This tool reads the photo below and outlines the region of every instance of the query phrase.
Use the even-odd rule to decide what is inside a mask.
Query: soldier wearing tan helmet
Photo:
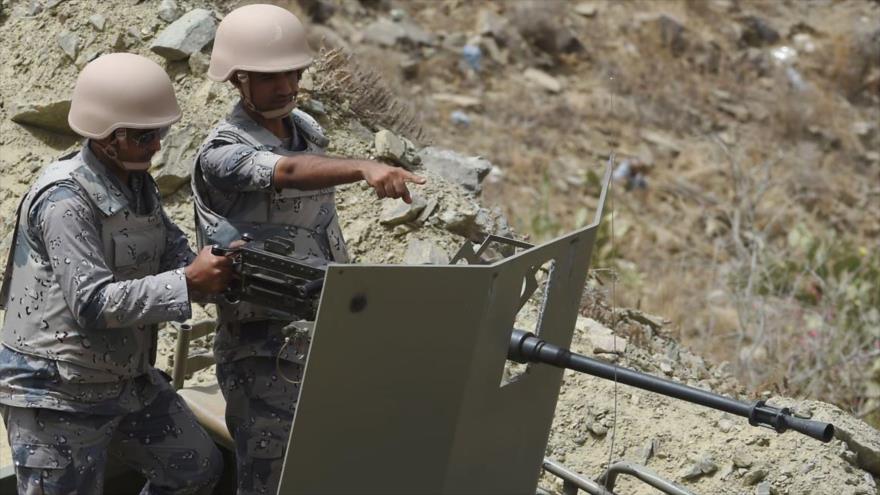
[[[411,201],[407,183],[424,183],[424,179],[402,169],[367,160],[349,160],[322,155],[328,143],[321,126],[310,116],[294,107],[301,73],[314,60],[301,21],[290,12],[277,6],[256,4],[238,8],[227,15],[217,29],[208,74],[215,81],[229,81],[239,90],[240,100],[229,115],[215,127],[200,147],[192,175],[200,243],[226,246],[246,233],[257,239],[276,234],[292,237],[298,252],[343,263],[350,260],[337,218],[333,186],[365,180],[379,197]],[[234,305],[218,302],[219,327],[214,342],[218,380],[227,402],[225,419],[236,444],[238,493],[272,493],[276,492],[298,393],[298,385],[279,378],[284,376],[296,381],[303,371],[294,351],[284,346],[284,329],[291,319],[245,303]]]
[[[213,256],[207,248],[195,257],[180,229],[165,215],[156,183],[146,170],[165,130],[182,117],[169,78],[161,67],[146,58],[130,54],[110,54],[97,58],[81,71],[74,90],[68,120],[72,129],[87,139],[79,151],[47,166],[22,199],[0,294],[0,303],[6,310],[0,340],[0,406],[15,463],[19,493],[98,494],[103,492],[104,473],[109,455],[144,473],[148,481],[142,493],[208,493],[222,470],[222,456],[163,374],[154,368],[157,323],[191,317],[190,300],[198,294],[217,293],[226,287],[231,271],[230,259]]]

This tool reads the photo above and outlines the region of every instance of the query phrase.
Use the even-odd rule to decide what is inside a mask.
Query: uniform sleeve
[[[275,165],[282,156],[269,151],[262,151],[246,144],[212,141],[201,154],[199,163],[206,181],[213,187],[222,191],[233,192],[269,190],[271,188]]]
[[[72,314],[80,326],[87,328],[119,328],[140,325],[148,325],[171,320],[185,320],[192,315],[183,268],[176,268],[139,279],[117,281],[106,260],[100,234],[98,213],[93,210],[88,200],[73,185],[58,185],[43,194],[29,210],[29,235],[43,243],[47,260],[51,265],[55,279]]]

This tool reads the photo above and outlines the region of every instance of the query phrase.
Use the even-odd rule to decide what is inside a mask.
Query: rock
[[[527,68],[524,73],[523,76],[527,79],[537,84],[550,93],[559,93],[562,89],[562,85],[558,79],[538,69],[532,68]]]
[[[444,265],[448,264],[450,259],[448,254],[434,242],[414,239],[409,241],[402,261],[406,264],[425,264]]]
[[[756,468],[756,469],[749,471],[742,480],[748,485],[755,485],[762,481],[767,477],[768,473],[766,469],[762,468]]]
[[[870,426],[864,422],[845,413],[835,406],[815,401],[809,401],[809,405],[804,404],[805,407],[812,407],[814,419],[832,423],[835,427],[835,438],[843,441],[847,446],[849,450],[856,454],[853,462],[858,466],[876,477],[880,477],[880,431]]]
[[[425,222],[437,208],[439,204],[439,202],[436,198],[432,198],[427,201],[427,203],[425,207],[416,219],[415,223],[421,224]]]
[[[97,30],[103,32],[106,24],[106,19],[103,15],[99,14],[94,14],[88,18],[89,23]]]
[[[598,437],[604,437],[608,432],[608,428],[599,422],[593,420],[588,427],[590,432]]]
[[[506,19],[500,16],[491,9],[484,8],[477,14],[476,21],[476,32],[481,35],[490,36],[499,43],[506,44],[509,40],[509,25]]]
[[[76,34],[67,30],[65,30],[57,35],[57,41],[62,50],[70,60],[75,60],[79,49],[80,40]]]
[[[173,0],[162,0],[158,10],[158,17],[164,21],[170,23],[176,21],[180,16],[180,12],[177,3]]]
[[[743,105],[739,104],[722,102],[717,104],[717,107],[724,112],[736,118],[739,122],[744,122],[748,121],[750,117],[750,113],[748,109]]]
[[[379,216],[379,223],[388,226],[399,225],[416,219],[425,208],[427,204],[420,196],[413,196],[411,204],[396,200],[383,202],[383,208]]]
[[[88,50],[82,53],[78,58],[76,62],[77,67],[83,67],[83,66],[99,57],[103,53],[100,48],[95,47]]]
[[[779,41],[780,37],[779,33],[765,20],[756,16],[747,16],[739,20],[743,26],[740,41],[747,46],[758,47],[774,44]]]
[[[577,14],[586,17],[590,18],[595,17],[598,12],[598,7],[594,3],[588,2],[584,2],[576,5],[573,10]]]
[[[415,145],[408,139],[396,135],[390,131],[383,129],[376,133],[374,137],[374,145],[377,158],[389,161],[402,166],[410,170],[421,163],[421,159],[417,153]]]
[[[205,9],[194,9],[181,17],[165,28],[150,45],[151,50],[166,59],[172,61],[184,59],[199,51],[207,44],[213,40],[217,26],[213,12]]]
[[[299,108],[305,111],[309,114],[313,116],[326,116],[327,113],[326,108],[322,102],[316,99],[312,98],[305,98],[302,102],[298,104]]]
[[[309,27],[308,32],[308,37],[310,45],[316,49],[325,48],[330,49],[337,48],[347,52],[351,52],[351,46],[348,42],[346,37],[341,33],[324,25],[316,24]]]
[[[430,146],[423,149],[418,153],[424,168],[439,175],[448,181],[459,184],[466,190],[475,194],[479,194],[481,190],[480,183],[491,170],[492,164],[483,158],[475,156],[465,156],[451,150]]]
[[[673,369],[671,365],[667,362],[666,361],[662,361],[659,363],[659,367],[662,372],[667,375],[671,375],[673,373]]]
[[[520,3],[514,17],[514,24],[524,39],[533,47],[549,55],[556,56],[566,53],[572,53],[582,51],[584,47],[572,31],[565,26],[563,20],[544,7],[539,1],[535,3]]]
[[[433,46],[435,42],[434,36],[417,25],[407,20],[403,20],[400,22],[395,22],[389,19],[382,18],[375,21],[366,27],[363,32],[363,36],[366,41],[383,46],[392,47],[400,44],[411,47],[428,46]]]
[[[400,22],[407,18],[408,16],[407,12],[400,8],[394,8],[390,10],[389,14],[391,18],[395,22]]]
[[[412,80],[417,78],[419,71],[419,61],[412,57],[407,57],[399,63],[399,66],[401,73],[406,80]]]
[[[200,51],[198,51],[189,56],[188,63],[190,73],[197,76],[201,76],[207,73],[210,62],[210,56]]]
[[[327,0],[297,0],[300,6],[314,23],[322,24],[329,20],[332,17],[336,10],[336,6],[331,2]]]
[[[116,33],[113,43],[113,47],[117,50],[122,51],[132,47],[140,41],[141,37],[136,31],[134,33],[130,28],[123,33]]]
[[[468,127],[471,122],[470,116],[466,113],[460,110],[456,110],[450,113],[450,119],[453,124],[464,127]]]
[[[654,145],[675,155],[679,155],[681,148],[677,141],[673,138],[664,133],[658,131],[642,130],[641,135],[642,139]]]
[[[469,238],[475,229],[475,221],[477,214],[477,209],[447,209],[442,212],[439,217],[439,223],[441,227],[451,232],[459,234]]]
[[[171,131],[162,141],[161,149],[152,158],[151,172],[163,196],[167,196],[175,192],[190,180],[190,168],[193,161],[198,143],[194,132],[187,127],[177,128],[173,127]]]
[[[718,426],[720,430],[724,433],[728,433],[732,430],[734,425],[732,421],[728,419],[724,418],[726,419],[722,419],[718,422]]]
[[[28,125],[58,133],[76,135],[76,133],[68,126],[67,117],[70,107],[70,100],[60,100],[48,103],[28,104],[19,105],[14,103],[8,111],[12,115],[11,120],[19,124]]]
[[[776,495],[777,491],[770,483],[766,482],[762,482],[756,487],[755,494],[758,495]]]
[[[717,471],[718,467],[709,454],[703,454],[694,460],[693,465],[681,474],[681,478],[685,480],[692,480],[705,475],[709,475]]]
[[[809,403],[803,402],[796,405],[791,408],[792,415],[799,418],[807,419],[811,419],[813,415],[812,408]]]
[[[661,15],[657,20],[657,28],[659,31],[661,44],[667,47],[674,56],[681,56],[687,49],[689,44],[686,35],[686,31],[684,25],[679,21],[674,18],[667,15]]]
[[[503,66],[508,64],[509,60],[508,53],[500,48],[497,41],[493,38],[489,37],[481,37],[479,40],[479,45],[482,51],[488,54],[490,59],[495,63]]]
[[[481,106],[481,101],[479,98],[471,96],[461,95],[446,93],[437,93],[432,95],[432,99],[439,102],[449,103],[462,108],[477,108]]]
[[[658,438],[652,436],[642,447],[639,454],[642,465],[647,465],[648,461],[659,451],[660,442]]]
[[[592,349],[595,354],[604,353],[623,354],[625,351],[628,344],[627,339],[613,335],[587,335],[593,345]]]

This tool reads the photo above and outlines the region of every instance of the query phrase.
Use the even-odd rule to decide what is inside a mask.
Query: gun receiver
[[[242,238],[245,242],[242,246],[225,248],[214,245],[211,252],[218,256],[232,256],[235,269],[238,278],[224,294],[228,302],[234,303],[242,301],[266,307],[299,318],[311,320],[315,318],[326,271],[327,261],[317,257],[300,254],[294,251],[294,243],[290,239],[280,236],[271,237],[264,240],[252,240],[246,233]]]

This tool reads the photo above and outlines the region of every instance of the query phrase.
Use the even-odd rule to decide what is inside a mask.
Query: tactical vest
[[[78,188],[88,196],[95,216],[99,219],[104,258],[114,275],[115,281],[137,279],[159,273],[161,257],[165,248],[165,227],[162,220],[160,194],[151,177],[144,186],[150,190],[149,213],[141,216],[129,209],[127,199],[105,174],[91,151],[86,148],[73,157],[50,164],[26,194],[20,204],[13,244],[10,249],[11,262],[4,275],[3,286],[8,294],[1,338],[4,345],[23,353],[56,361],[62,377],[71,381],[90,382],[119,381],[145,373],[150,365],[151,351],[154,345],[155,324],[126,328],[87,328],[81,327],[72,313],[53,274],[53,265],[59,263],[79,263],[74,259],[46,259],[44,254],[39,252],[28,234],[28,216],[33,203],[53,185],[64,182]]]
[[[206,183],[200,163],[201,157],[208,147],[217,143],[244,144],[258,150],[288,156],[298,153],[323,153],[328,141],[318,123],[309,115],[299,110],[292,111],[291,119],[299,135],[305,139],[308,148],[301,152],[293,152],[285,148],[277,137],[248,117],[239,104],[230,116],[213,129],[203,143],[195,160],[191,178],[196,216],[198,247],[215,244],[226,246],[248,233],[254,240],[280,235],[293,239],[296,252],[344,263],[349,261],[349,257],[338,221],[335,205],[335,193],[333,188],[315,190],[275,189],[260,191],[234,192],[235,202],[219,212],[211,200],[212,194],[223,194]],[[240,321],[281,318],[269,311],[244,303],[237,304],[234,309],[220,303],[221,315],[234,311],[232,318]]]

